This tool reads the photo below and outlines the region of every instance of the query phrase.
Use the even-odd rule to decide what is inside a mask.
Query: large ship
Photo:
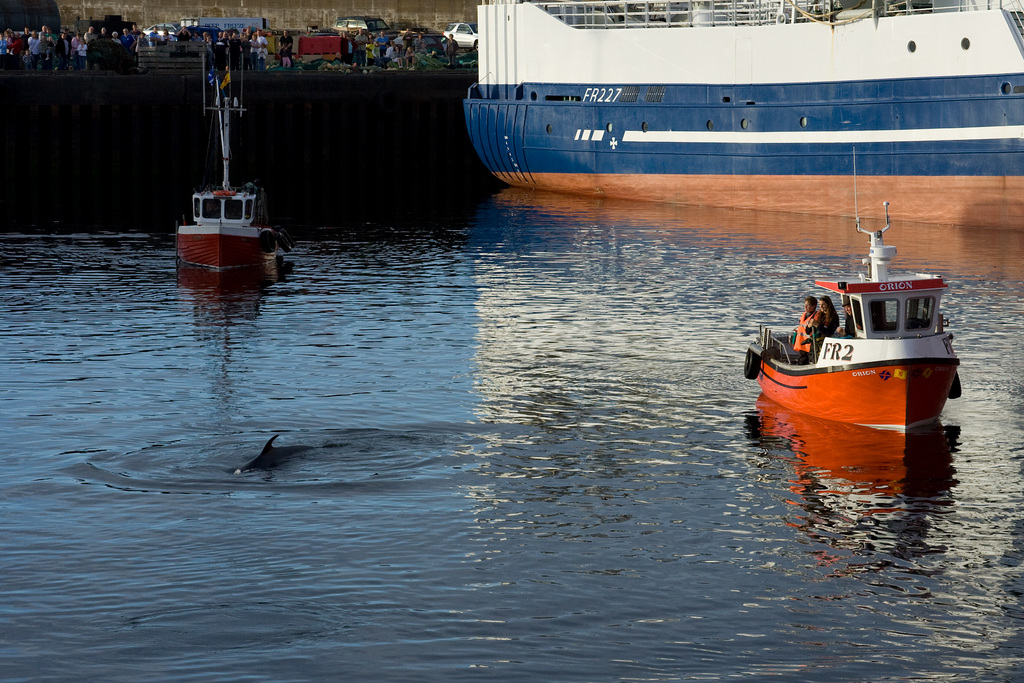
[[[490,172],[511,185],[595,195],[711,206],[854,216],[859,199],[862,218],[880,218],[884,200],[899,208],[892,218],[943,224],[1021,228],[1024,223],[1024,11],[1018,1],[886,0],[791,0],[704,0],[645,2],[528,2],[497,0],[478,8],[480,42],[478,82],[469,89],[464,105],[470,138]]]

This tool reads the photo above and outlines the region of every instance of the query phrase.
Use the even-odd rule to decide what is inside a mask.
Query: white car
[[[477,23],[456,22],[448,24],[444,32],[445,37],[454,34],[456,41],[461,49],[472,50],[474,51],[478,49],[478,44]]]
[[[177,33],[180,29],[180,24],[174,23],[160,23],[146,28],[143,32],[147,35],[159,34],[162,35],[172,35]]]

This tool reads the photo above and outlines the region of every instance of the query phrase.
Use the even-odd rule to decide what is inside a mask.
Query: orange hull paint
[[[177,234],[177,250],[178,258],[187,264],[220,269],[259,265],[275,259],[276,253],[265,253],[260,245],[259,229],[253,229],[251,237],[213,233],[209,234]]]
[[[524,176],[498,173],[496,177],[513,186],[532,187],[573,194],[713,207],[776,211],[845,217],[854,217],[858,209],[863,219],[884,219],[883,202],[889,201],[893,220],[968,226],[983,226],[1019,229],[1024,227],[1024,177],[982,176],[916,176],[912,177],[872,176],[858,177],[855,203],[853,178],[848,176],[763,176],[620,174],[528,174],[529,182],[524,182]]]
[[[845,423],[902,428],[927,424],[936,420],[944,407],[956,372],[956,364],[929,360],[915,361],[906,359],[890,363],[830,372],[826,371],[786,372],[772,361],[763,361],[757,380],[765,396],[784,407],[804,414]]]

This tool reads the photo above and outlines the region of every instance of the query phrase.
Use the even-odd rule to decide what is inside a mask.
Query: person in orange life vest
[[[812,349],[812,329],[816,322],[818,313],[817,308],[817,299],[812,296],[807,296],[805,300],[804,312],[796,329],[794,349],[799,352],[799,363],[804,364],[808,363]]]

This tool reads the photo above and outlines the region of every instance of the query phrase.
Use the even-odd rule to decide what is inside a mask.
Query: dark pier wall
[[[234,184],[257,178],[268,191],[273,222],[294,225],[341,225],[351,219],[383,217],[392,211],[437,212],[454,203],[472,201],[498,186],[476,157],[467,136],[461,101],[476,75],[459,72],[418,72],[363,75],[311,72],[248,73],[243,81],[231,83],[235,94],[244,93],[245,115],[234,121],[231,175]],[[147,74],[139,77],[91,73],[23,74],[0,76],[0,127],[5,145],[5,180],[0,201],[4,230],[69,225],[169,231],[188,209],[192,189],[201,184],[207,171],[212,118],[203,108],[203,77],[196,75]],[[209,170],[208,182],[220,181],[219,155]]]

